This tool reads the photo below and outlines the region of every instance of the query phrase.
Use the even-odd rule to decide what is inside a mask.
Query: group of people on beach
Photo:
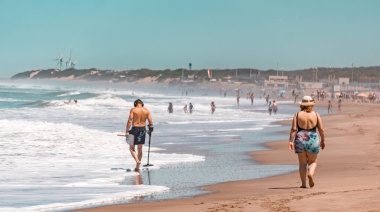
[[[188,113],[192,114],[195,109],[194,108],[193,104],[191,103],[189,103],[189,107],[186,103],[183,109],[184,111],[184,113]],[[173,113],[174,109],[173,108],[173,104],[170,102],[168,106],[167,112],[168,111],[169,113]],[[216,106],[214,102],[212,102],[211,105],[211,114],[213,114],[215,112]]]
[[[189,108],[186,103],[183,109],[184,111],[184,113],[188,113],[192,114],[192,113],[194,109],[194,105],[193,107],[192,103],[189,103]],[[169,106],[170,108],[170,105]]]
[[[314,106],[316,101],[324,101],[328,95],[326,92],[317,90],[316,92],[311,92],[310,96],[294,93],[293,97],[295,103],[300,97],[301,101],[299,104],[300,110],[294,114],[289,134],[288,149],[297,155],[299,166],[298,170],[301,183],[300,188],[315,187],[315,174],[317,166],[318,153],[326,148],[326,143],[324,129],[322,119],[318,113],[314,111]],[[147,131],[150,137],[153,131],[153,122],[150,112],[144,106],[143,102],[139,99],[134,102],[135,107],[131,109],[126,129],[126,135],[130,134],[134,134],[134,142],[129,147],[132,156],[136,162],[135,170],[138,171],[140,167],[142,155],[142,147],[145,142],[145,135]],[[333,104],[337,103],[337,111],[342,111],[342,106],[344,101],[348,101],[357,98],[351,93],[340,92],[340,94],[335,96],[328,100],[327,109],[328,114],[333,113]],[[270,115],[277,113],[278,107],[276,100],[270,100],[270,96],[266,94],[265,98],[268,106],[268,110]],[[370,102],[376,102],[377,95],[374,93],[367,97]],[[191,103],[185,107],[191,114],[194,108]],[[215,113],[215,103],[211,101],[211,114]],[[168,112],[173,114],[173,104],[169,102]],[[236,96],[238,106],[240,96],[238,92]],[[248,93],[246,98],[250,99],[252,93]],[[148,122],[148,129],[146,129],[146,122]],[[253,104],[253,97],[250,102]]]
[[[315,101],[311,96],[304,96],[300,104],[300,111],[295,114],[293,118],[290,133],[288,149],[295,152],[297,154],[299,163],[299,171],[301,182],[300,188],[307,188],[307,178],[309,187],[314,187],[315,183],[314,179],[314,175],[317,165],[317,158],[320,148],[324,149],[326,145],[322,120],[318,113],[314,112],[313,108]],[[153,121],[149,110],[144,107],[144,103],[140,99],[134,100],[134,106],[130,111],[130,112],[126,127],[125,136],[128,137],[131,133],[133,136],[133,141],[129,143],[129,150],[136,163],[135,171],[139,171],[142,157],[142,149],[145,142],[145,135],[147,134],[151,137],[153,130]],[[216,107],[213,101],[211,104],[212,115],[214,112]],[[172,103],[170,103],[168,108],[169,112],[172,111]],[[148,133],[146,127],[146,122],[148,122]],[[272,106],[276,103],[274,100]]]
[[[268,109],[269,113],[269,115],[272,115],[272,111],[275,116],[277,114],[278,106],[277,102],[276,102],[274,99],[272,104],[272,101],[269,101],[268,105],[269,105]]]

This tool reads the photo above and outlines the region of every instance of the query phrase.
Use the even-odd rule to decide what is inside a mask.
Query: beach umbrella
[[[283,94],[287,92],[284,90],[279,90],[278,92]]]
[[[364,93],[361,93],[357,95],[357,97],[361,97],[366,98],[368,97],[368,95]]]

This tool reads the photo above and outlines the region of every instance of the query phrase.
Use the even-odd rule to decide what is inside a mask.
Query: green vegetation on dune
[[[91,81],[135,82],[145,78],[151,77],[152,81],[161,82],[167,80],[175,82],[179,82],[182,77],[186,80],[193,80],[196,82],[208,81],[208,69],[196,70],[181,69],[169,70],[171,69],[159,70],[142,69],[134,70],[123,70],[119,71],[111,70],[99,70],[95,68],[85,69],[77,69],[71,68],[61,71],[56,69],[36,70],[22,72],[11,77],[12,80],[21,79],[57,79],[63,78],[77,79]],[[379,82],[380,74],[380,66],[373,66],[371,67],[364,67],[328,68],[323,67],[289,71],[275,70],[262,70],[245,68],[229,69],[217,69],[210,70],[213,78],[219,81],[226,81],[230,79],[237,81],[243,81],[249,83],[259,83],[266,79],[271,75],[288,76],[289,81],[297,77],[301,76],[304,81],[314,81],[317,75],[319,79],[326,79],[330,76],[334,76],[335,79],[342,78],[350,78],[357,82]]]

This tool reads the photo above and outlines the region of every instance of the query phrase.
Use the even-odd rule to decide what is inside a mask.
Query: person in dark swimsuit
[[[213,114],[215,112],[216,106],[214,102],[211,102],[211,114]]]
[[[299,172],[302,184],[300,188],[306,188],[306,177],[308,178],[310,187],[314,187],[314,180],[313,176],[317,165],[317,156],[319,152],[320,146],[323,150],[325,148],[325,144],[324,131],[321,118],[317,113],[313,111],[314,101],[310,96],[304,96],[300,105],[301,111],[295,114],[293,118],[289,141],[289,150],[293,151],[297,154],[299,162]],[[318,135],[317,131],[318,129],[319,135]]]
[[[269,101],[268,109],[269,115],[272,115],[273,106],[271,101]]]
[[[173,106],[171,102],[170,102],[168,107],[168,111],[169,113],[173,113]]]
[[[191,102],[189,105],[189,111],[191,115],[193,111],[194,109],[194,107]]]
[[[129,134],[135,135],[134,136],[134,145],[146,144],[145,143],[146,132],[146,128],[145,126],[143,127],[137,127],[133,126],[129,132]]]
[[[305,151],[309,152],[313,154],[317,154],[319,153],[320,141],[319,136],[317,132],[318,118],[318,114],[316,113],[317,122],[315,126],[311,129],[305,129],[301,128],[298,124],[298,113],[296,114],[297,124],[297,132],[294,141],[294,145],[295,153],[302,153]]]

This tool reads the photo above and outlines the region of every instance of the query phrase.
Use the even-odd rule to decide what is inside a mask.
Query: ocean
[[[211,89],[196,86],[192,87],[148,86],[136,84],[94,83],[75,81],[39,81],[35,80],[15,81],[4,79],[0,83],[0,211],[64,211],[112,204],[129,203],[188,197],[208,193],[200,187],[207,185],[231,181],[262,178],[292,172],[299,168],[295,165],[263,165],[252,160],[249,152],[257,150],[265,150],[264,142],[279,140],[287,140],[289,136],[282,131],[289,131],[289,126],[275,125],[276,121],[290,119],[297,110],[292,101],[279,101],[279,111],[277,115],[269,116],[265,99],[260,99],[257,90],[253,106],[243,94],[238,107],[234,90],[230,90],[225,98],[217,88]],[[135,164],[124,138],[116,135],[125,133],[126,122],[134,101],[139,98],[144,102],[144,106],[151,111],[154,124],[149,155],[149,162],[154,165],[147,170],[127,172],[121,168],[134,168]],[[142,162],[147,164],[149,136],[147,136]],[[192,114],[184,113],[183,106],[190,103],[195,106]],[[215,114],[210,113],[210,104],[213,100],[216,106]],[[174,112],[169,114],[167,110],[169,102],[173,102]],[[78,104],[66,104],[65,102],[76,99]]]

